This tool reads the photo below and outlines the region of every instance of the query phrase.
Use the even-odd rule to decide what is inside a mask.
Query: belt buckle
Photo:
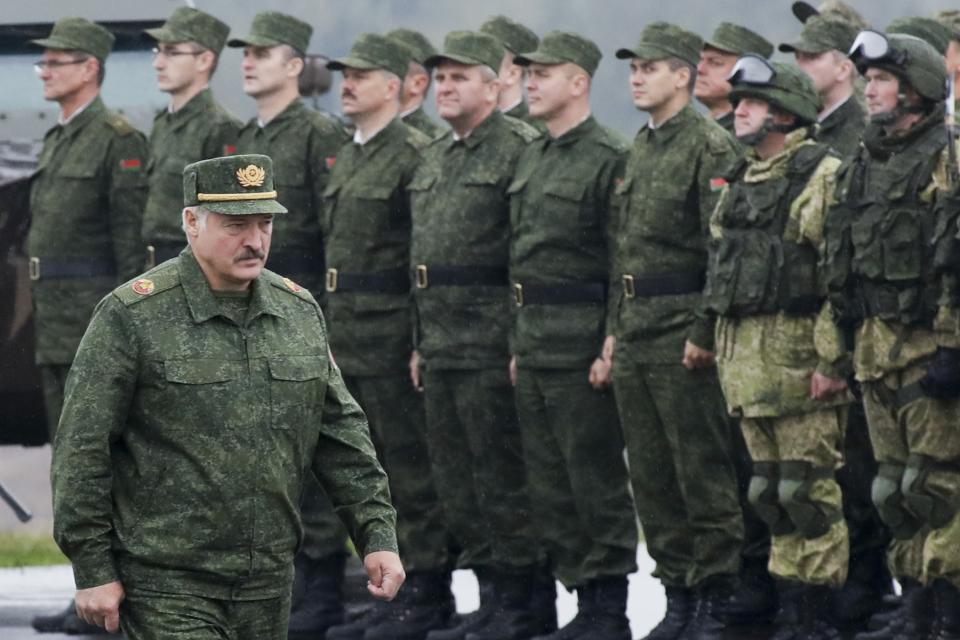
[[[517,307],[521,307],[524,305],[523,286],[521,283],[513,283],[513,293],[515,302]]]
[[[146,249],[147,255],[147,261],[146,266],[148,270],[156,266],[156,249],[154,245],[147,245]]]
[[[622,277],[622,281],[624,290],[624,294],[626,298],[631,299],[636,296],[635,287],[635,279],[632,275],[624,274]]]
[[[337,291],[338,285],[338,270],[335,268],[328,268],[326,273],[325,284],[325,288],[327,292],[332,293]]]
[[[418,289],[426,289],[429,285],[427,264],[418,264],[415,271],[416,277],[416,285]]]
[[[29,277],[30,281],[38,281],[40,278],[40,258],[36,257],[30,257],[28,265]]]

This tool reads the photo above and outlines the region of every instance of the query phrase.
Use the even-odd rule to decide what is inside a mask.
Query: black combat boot
[[[834,619],[838,626],[846,630],[864,629],[875,614],[883,609],[884,598],[893,594],[893,580],[886,563],[886,553],[884,548],[871,548],[850,557],[848,577],[843,587],[835,592],[832,606]]]
[[[626,613],[628,590],[628,581],[626,576],[611,576],[596,579],[590,583],[592,602],[589,608],[589,612],[594,622],[593,630],[581,636],[579,640],[632,640],[630,626]]]
[[[745,559],[740,573],[737,588],[732,595],[727,607],[726,619],[729,624],[737,626],[749,626],[766,624],[773,620],[778,611],[779,603],[776,584],[767,568],[768,558]]]
[[[450,574],[441,572],[410,572],[397,598],[388,605],[390,612],[385,618],[376,624],[368,627],[363,634],[363,640],[423,640],[430,631],[444,629],[448,620],[454,609],[454,603],[450,587]]]
[[[696,599],[694,613],[682,636],[682,640],[722,640],[724,631],[728,626],[725,622],[726,609],[732,593],[733,578],[726,576],[713,576],[699,585],[696,591]]]
[[[665,586],[666,600],[666,611],[664,617],[642,640],[676,640],[680,638],[693,617],[696,599],[692,590],[685,587],[677,587]]]
[[[779,607],[773,623],[773,634],[769,640],[793,640],[798,637],[800,625],[800,601],[803,589],[803,585],[794,581],[778,580],[776,582],[778,591]]]
[[[39,615],[34,617],[31,623],[32,627],[39,633],[67,633],[73,635],[95,635],[108,633],[104,628],[84,622],[76,613],[75,601],[71,600],[66,609],[52,615]]]
[[[349,611],[345,623],[330,627],[326,632],[325,640],[362,640],[366,629],[377,625],[389,619],[392,612],[391,602],[377,600],[360,614],[351,618]]]
[[[866,631],[859,632],[853,640],[889,640],[896,637],[903,629],[906,622],[906,602],[913,591],[922,587],[918,581],[908,578],[901,578],[897,580],[901,586],[902,595],[890,594],[883,596],[877,612],[873,614],[866,624]]]
[[[531,601],[533,589],[533,572],[525,573],[505,573],[497,571],[493,575],[497,596],[497,607],[488,624],[466,635],[466,640],[526,640],[536,634],[537,621],[531,609]]]
[[[935,594],[931,587],[920,586],[911,590],[904,598],[904,622],[900,630],[893,636],[894,640],[931,640],[934,620],[937,612]]]
[[[820,585],[804,585],[800,597],[799,608],[800,626],[795,636],[795,640],[840,640],[841,636],[839,631],[831,619],[831,604],[836,592],[828,586]]]
[[[534,575],[530,607],[535,619],[536,629],[537,634],[548,634],[557,630],[557,619],[556,600],[557,596],[556,583],[552,573],[545,567],[541,567]]]
[[[315,559],[300,553],[295,558],[295,594],[297,598],[291,602],[291,612],[288,627],[288,640],[315,640],[323,637],[329,628],[344,623],[344,610],[342,600],[342,589],[346,557],[342,553]]]
[[[464,640],[467,634],[480,629],[488,624],[498,608],[498,595],[491,571],[485,569],[477,569],[476,574],[479,588],[480,604],[479,608],[475,611],[459,617],[455,624],[448,628],[430,631],[427,635],[427,640]]]
[[[929,640],[960,640],[960,593],[956,585],[944,579],[936,579],[932,586],[935,614]]]
[[[536,636],[531,640],[575,640],[587,636],[583,635],[593,630],[594,626],[593,618],[595,607],[595,593],[594,582],[589,584],[576,587],[578,612],[574,619],[563,627],[551,633]]]

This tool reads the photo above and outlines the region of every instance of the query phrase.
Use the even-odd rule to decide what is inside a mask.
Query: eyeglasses
[[[40,60],[34,63],[33,67],[36,73],[41,74],[47,69],[54,70],[70,65],[81,64],[89,60],[89,57],[85,57],[67,60]]]
[[[740,83],[758,85],[769,85],[773,79],[776,73],[774,69],[767,60],[754,54],[747,54],[738,59],[734,67],[727,80],[731,84],[736,84]]]
[[[162,55],[167,58],[171,58],[188,55],[195,56],[202,54],[203,50],[186,50],[166,49],[156,47],[152,48],[153,57],[158,57]]]
[[[850,50],[848,55],[859,68],[869,62],[887,58],[896,65],[903,65],[906,61],[906,53],[897,51],[892,48],[889,41],[885,35],[879,32],[871,30],[863,30],[857,36]]]

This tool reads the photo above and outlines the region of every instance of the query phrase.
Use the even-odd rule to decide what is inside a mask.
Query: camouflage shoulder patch
[[[543,135],[536,128],[524,121],[508,115],[504,115],[504,120],[509,124],[512,131],[527,143],[532,142]]]
[[[126,307],[136,303],[178,286],[180,282],[179,275],[176,269],[170,266],[162,266],[153,269],[122,285],[113,291],[113,293]]]
[[[431,144],[432,140],[428,135],[413,127],[405,124],[407,130],[406,141],[413,148],[419,152]]]
[[[262,274],[272,286],[314,306],[320,307],[308,289],[298,284],[289,278],[280,275],[267,269],[263,269]]]
[[[110,112],[105,119],[106,124],[112,129],[121,135],[129,135],[137,133],[137,129],[123,116],[117,113]]]

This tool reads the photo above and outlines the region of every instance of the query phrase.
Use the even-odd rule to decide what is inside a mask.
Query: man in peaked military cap
[[[239,124],[214,98],[209,88],[210,79],[215,70],[229,31],[228,26],[213,16],[189,7],[178,7],[163,26],[145,31],[157,41],[153,66],[156,71],[159,89],[170,94],[170,105],[156,116],[150,136],[151,158],[147,168],[149,191],[144,213],[142,235],[148,251],[147,264],[151,266],[176,256],[185,243],[176,212],[182,200],[182,170],[185,165],[201,160],[229,154],[235,152]]]
[[[501,84],[501,93],[498,106],[502,113],[525,121],[543,131],[543,121],[529,117],[529,110],[524,100],[523,90],[525,71],[523,67],[515,63],[516,56],[536,49],[539,42],[537,35],[529,28],[503,15],[491,17],[480,27],[479,32],[493,36],[505,47],[501,63],[497,68]]]
[[[945,10],[938,13],[936,17],[943,25],[947,27],[950,33],[950,39],[945,57],[948,75],[952,80],[955,88],[960,72],[960,11],[956,10]],[[956,100],[956,89],[954,89],[954,97]]]
[[[621,178],[630,145],[617,134],[597,123],[590,113],[590,82],[602,56],[597,44],[577,34],[555,31],[545,35],[537,50],[517,56],[516,63],[528,67],[527,89],[531,115],[545,121],[549,134],[531,143],[521,156],[509,191],[511,208],[511,274],[517,308],[513,319],[512,364],[535,531],[547,555],[551,572],[566,588],[578,590],[578,617],[558,632],[537,638],[558,639],[628,640],[632,637],[626,615],[627,575],[636,570],[636,524],[623,455],[623,438],[610,383],[610,363],[597,356],[602,347],[613,218],[614,187]]]
[[[320,297],[323,289],[324,256],[320,220],[322,213],[322,194],[337,150],[347,136],[339,122],[325,114],[308,108],[300,97],[298,79],[304,68],[304,57],[313,31],[309,24],[283,13],[267,11],[256,14],[248,35],[229,40],[228,47],[243,47],[243,90],[257,102],[257,115],[240,130],[237,148],[240,153],[259,153],[270,156],[278,168],[278,189],[280,200],[289,212],[274,228],[272,264],[277,271],[286,273]],[[329,501],[315,482],[308,481],[302,505],[302,514],[306,532],[303,548],[296,558],[297,577],[290,622],[291,636],[322,634],[324,629],[342,621],[343,611],[340,592],[346,555],[342,525],[332,510]]]
[[[697,68],[697,76],[694,92],[695,97],[708,108],[710,115],[728,132],[733,133],[733,108],[729,99],[730,86],[727,80],[738,58],[747,53],[753,53],[768,59],[774,50],[773,44],[755,32],[742,26],[728,22],[723,22],[718,25],[709,39],[704,42]]]
[[[621,186],[618,239],[612,286],[618,293],[608,324],[611,331],[603,350],[613,361],[616,397],[625,436],[635,501],[649,550],[667,594],[667,614],[648,639],[717,639],[725,626],[721,620],[738,572],[743,541],[743,521],[733,460],[731,425],[725,413],[713,356],[713,318],[705,313],[701,296],[707,262],[707,224],[717,199],[716,180],[738,155],[737,143],[722,127],[696,111],[691,104],[696,68],[703,43],[697,35],[660,21],[646,26],[636,47],[620,49],[616,57],[631,60],[630,82],[635,107],[650,114],[650,120],[637,134]]]
[[[400,120],[400,95],[404,76],[409,69],[410,53],[406,47],[380,34],[362,34],[356,39],[348,55],[327,63],[331,70],[342,71],[341,109],[357,128],[353,140],[340,148],[324,194],[325,206],[323,225],[327,259],[327,310],[331,326],[331,347],[348,387],[368,414],[378,454],[388,472],[391,490],[397,510],[400,553],[409,572],[409,583],[397,602],[376,607],[356,621],[328,630],[329,639],[399,640],[424,637],[429,630],[444,627],[455,608],[450,588],[451,561],[447,550],[448,536],[429,466],[423,399],[410,383],[407,371],[413,336],[409,270],[411,219],[408,187],[429,138]]]
[[[140,224],[146,192],[144,172],[148,151],[145,138],[123,117],[106,109],[99,94],[114,36],[103,27],[82,18],[63,18],[55,24],[49,37],[32,42],[45,50],[36,67],[43,84],[44,99],[60,104],[58,123],[47,132],[30,190],[31,226],[28,237],[36,338],[36,361],[39,366],[51,442],[59,420],[66,376],[85,327],[97,302],[110,288],[141,271],[143,264],[143,246],[140,240]],[[69,609],[62,614],[35,618],[34,626],[41,631],[57,631],[75,627],[79,633],[87,629]]]
[[[387,32],[386,37],[406,47],[411,54],[407,72],[403,79],[403,86],[401,96],[401,117],[404,123],[421,131],[431,138],[437,137],[444,129],[424,112],[423,105],[431,85],[431,76],[424,63],[429,57],[436,54],[436,50],[426,37],[418,31],[400,28]]]
[[[177,638],[286,639],[294,554],[302,538],[298,502],[307,474],[316,474],[344,519],[370,578],[368,590],[378,598],[392,599],[405,578],[396,550],[394,519],[386,477],[375,456],[363,412],[350,395],[330,355],[323,316],[311,294],[296,283],[264,269],[269,254],[273,219],[287,211],[278,201],[270,157],[246,154],[188,164],[183,173],[184,203],[182,218],[189,246],[177,257],[116,289],[101,301],[83,338],[69,381],[62,428],[55,439],[52,469],[56,541],[74,563],[77,609],[82,619],[112,631],[121,628],[131,640]]]
[[[897,33],[911,35],[927,42],[942,55],[946,56],[952,33],[950,29],[935,19],[918,16],[896,18],[885,29],[885,33]]]

